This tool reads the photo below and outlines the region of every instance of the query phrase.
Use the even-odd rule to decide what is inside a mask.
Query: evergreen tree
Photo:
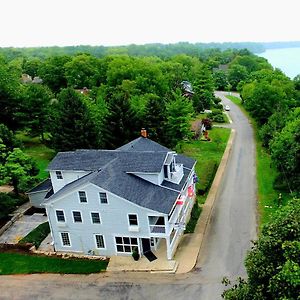
[[[195,81],[193,85],[195,93],[193,97],[193,102],[194,108],[196,112],[200,112],[206,109],[209,109],[211,105],[214,98],[214,83],[212,75],[210,71],[205,67],[201,67],[197,72],[197,76]]]
[[[142,127],[146,128],[148,132],[148,137],[153,140],[161,144],[166,144],[166,108],[165,101],[161,99],[157,96],[156,95],[152,95],[149,99],[145,109],[146,113],[145,114],[145,119]]]
[[[31,135],[36,136],[41,136],[42,140],[44,140],[44,133],[46,130],[46,126],[49,121],[49,117],[50,101],[53,96],[49,88],[45,86],[36,84],[30,84],[25,87],[22,98],[19,105],[19,111],[14,114],[16,118],[23,127],[30,130]]]
[[[121,146],[137,137],[138,133],[140,129],[137,122],[136,116],[130,104],[128,97],[129,96],[120,89],[117,89],[115,93],[111,95],[111,97],[108,103],[108,114],[106,118],[104,135],[105,147],[109,149],[114,149]]]
[[[98,148],[101,144],[101,133],[97,129],[97,125],[93,122],[93,118],[87,106],[83,101],[80,94],[70,88],[68,88],[61,91],[58,96],[58,103],[56,109],[54,110],[49,130],[51,134],[51,146],[58,151],[66,151],[78,149],[85,149]]]
[[[13,130],[17,129],[17,124],[14,118],[14,112],[17,102],[18,97],[19,99],[20,87],[20,81],[18,75],[13,72],[15,71],[10,70],[6,62],[0,56],[0,115],[0,121]]]
[[[191,138],[191,123],[190,125],[192,115],[194,111],[193,110],[193,106],[190,100],[182,96],[180,90],[175,91],[173,94],[174,100],[169,102],[166,107],[167,113],[167,127],[168,145],[171,147],[175,147],[178,142],[186,138]]]

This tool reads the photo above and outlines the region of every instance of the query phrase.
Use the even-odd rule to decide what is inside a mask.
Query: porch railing
[[[150,225],[150,231],[151,233],[155,233],[159,234],[161,233],[165,233],[166,229],[165,231],[165,225]]]

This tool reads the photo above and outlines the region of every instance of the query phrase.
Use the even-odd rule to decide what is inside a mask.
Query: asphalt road
[[[148,299],[189,299],[212,300],[221,299],[221,294],[224,288],[221,283],[223,276],[227,276],[232,279],[246,274],[243,263],[247,250],[251,247],[251,240],[256,239],[256,192],[255,169],[255,152],[252,128],[248,121],[238,108],[223,96],[223,93],[217,93],[218,97],[222,98],[223,103],[230,105],[231,109],[229,113],[234,123],[229,126],[236,129],[236,135],[235,140],[218,194],[205,240],[194,271],[183,275],[178,275],[133,273],[78,275],[59,275],[45,274],[6,276],[0,276],[0,299],[23,299]]]

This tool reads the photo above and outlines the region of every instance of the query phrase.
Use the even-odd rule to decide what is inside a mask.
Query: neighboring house
[[[183,92],[183,96],[191,98],[189,97],[192,97],[194,94],[193,89],[191,83],[188,81],[183,81],[182,80],[181,85]]]
[[[150,251],[155,252],[161,243],[165,243],[166,259],[172,259],[189,217],[195,198],[195,187],[196,177],[194,169],[196,160],[178,154],[145,137],[140,137],[115,150],[81,150],[58,153],[48,167],[53,188],[53,192],[49,191],[49,186],[44,182],[39,186],[28,192],[30,198],[37,204],[38,193],[40,193],[40,201],[46,210],[51,230],[55,250],[62,252],[72,252],[107,256],[131,254],[136,247],[141,255]]]
[[[205,126],[202,122],[201,120],[196,120],[192,123],[191,128],[191,130],[193,134],[193,139],[199,139],[202,135],[202,133],[206,130]]]
[[[21,82],[24,83],[32,83],[32,77],[30,75],[26,74],[22,74],[21,77]]]

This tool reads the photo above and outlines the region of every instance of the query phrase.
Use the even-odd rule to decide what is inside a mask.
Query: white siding
[[[114,195],[110,193],[107,193],[108,204],[100,204],[99,192],[107,192],[92,184],[88,184],[77,189],[77,190],[48,205],[47,210],[51,225],[54,244],[56,251],[61,251],[82,252],[87,254],[89,251],[93,251],[96,255],[105,255],[107,256],[116,255],[115,241],[114,236],[141,237],[147,238],[150,235],[149,230],[148,215],[164,215],[138,206]],[[128,214],[137,214],[139,231],[129,231]],[[60,232],[70,232],[71,247],[63,247],[61,244]],[[104,236],[105,244],[105,249],[96,249],[94,234],[100,234]],[[55,212],[56,209],[63,209],[65,214],[66,222],[63,224],[57,222]],[[73,223],[72,211],[81,211],[82,219],[83,223]],[[91,218],[90,212],[100,212],[101,224],[93,224]],[[79,203],[78,190],[86,192],[88,203]]]
[[[63,178],[64,179],[57,179],[56,175],[56,171],[51,171],[49,172],[50,174],[51,180],[54,192],[55,193],[62,188],[67,184],[76,180],[88,174],[90,172],[82,171],[61,171]]]
[[[156,185],[157,185],[161,184],[159,182],[159,174],[155,174],[139,173],[133,173],[134,175],[139,177],[143,179]]]

